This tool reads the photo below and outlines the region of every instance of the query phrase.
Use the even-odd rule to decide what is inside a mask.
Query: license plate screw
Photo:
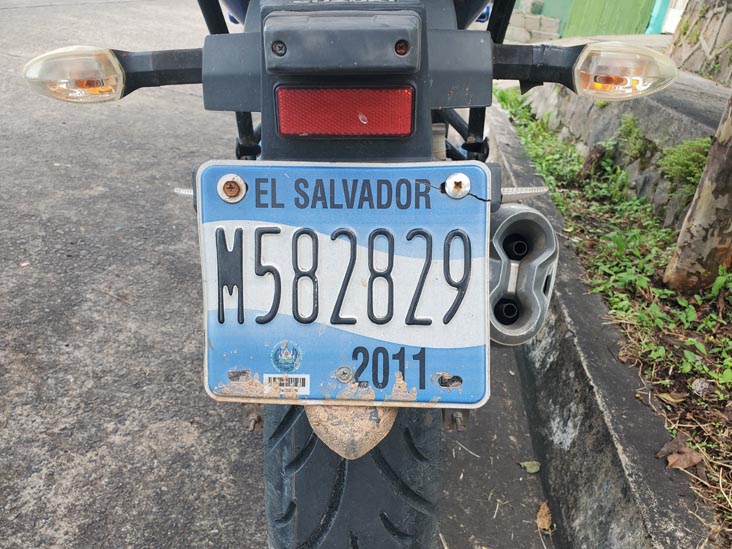
[[[217,190],[220,197],[225,201],[229,203],[237,203],[244,197],[247,191],[247,186],[245,181],[237,175],[233,174],[227,174],[220,178],[217,184]]]
[[[410,49],[409,41],[401,39],[396,42],[395,47],[395,52],[400,56],[406,56]]]
[[[274,42],[273,42],[271,47],[274,54],[280,57],[282,57],[286,54],[287,50],[286,44],[284,42],[280,41],[276,41]]]
[[[444,184],[444,190],[448,196],[454,199],[461,199],[469,194],[471,185],[469,177],[467,175],[458,172],[450,175],[446,180]]]
[[[347,366],[342,366],[337,369],[335,373],[335,376],[340,382],[347,383],[353,380],[353,372],[351,368]]]

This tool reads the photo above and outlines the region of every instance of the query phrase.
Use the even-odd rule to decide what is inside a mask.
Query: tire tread
[[[391,433],[375,448],[358,460],[349,461],[338,456],[323,443],[312,430],[302,407],[268,406],[265,415],[265,494],[271,548],[276,549],[367,549],[434,548],[437,542],[439,441],[441,420],[436,412],[413,409],[401,409]]]

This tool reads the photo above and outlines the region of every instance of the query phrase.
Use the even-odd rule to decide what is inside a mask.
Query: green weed
[[[618,138],[622,144],[621,148],[631,161],[643,158],[653,147],[652,142],[647,139],[638,125],[636,117],[631,114],[627,114],[623,116],[618,134]]]
[[[605,298],[612,316],[624,330],[629,340],[625,353],[652,373],[653,382],[676,387],[678,391],[688,391],[692,381],[698,377],[716,383],[718,399],[728,401],[732,386],[732,273],[721,270],[712,288],[705,295],[684,296],[665,287],[661,279],[677,237],[674,231],[665,228],[645,201],[627,196],[628,174],[614,163],[614,152],[617,146],[630,159],[644,158],[654,145],[645,138],[634,117],[626,116],[614,141],[606,144],[607,153],[589,181],[578,182],[576,176],[584,161],[572,145],[561,141],[544,120],[537,120],[516,90],[503,90],[498,95],[499,101],[510,114],[528,154],[551,191],[553,200],[565,217],[568,232],[584,263],[592,290]],[[681,185],[677,191],[691,196],[703,170],[710,141],[702,139],[689,141],[661,152],[660,170]]]
[[[690,45],[695,45],[699,42],[701,31],[701,22],[697,22],[691,31],[688,40]]]
[[[679,145],[662,150],[659,156],[658,165],[662,174],[667,178],[678,183],[686,183],[698,185],[704,170],[711,145],[711,137],[684,141]]]

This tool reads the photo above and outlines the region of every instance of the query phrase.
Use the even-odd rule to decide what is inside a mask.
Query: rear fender
[[[392,407],[338,406],[305,406],[306,414],[311,426],[316,434],[329,448],[342,457],[349,460],[355,460],[366,454],[380,443],[389,433],[395,421],[398,410]]]

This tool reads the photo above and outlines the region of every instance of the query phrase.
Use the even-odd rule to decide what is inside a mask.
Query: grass
[[[618,133],[618,141],[622,151],[628,158],[632,162],[636,160],[643,159],[655,149],[655,145],[649,140],[645,136],[637,123],[637,119],[631,114],[625,114],[621,120],[621,124]]]
[[[707,137],[693,140],[687,140],[676,146],[667,148],[661,151],[658,165],[662,174],[667,178],[675,182],[692,184],[696,186],[700,180],[705,167],[706,161],[711,145],[711,138]]]
[[[685,19],[687,20],[684,20],[681,26],[680,33],[682,35],[686,35],[688,32],[690,25],[689,19]]]
[[[691,31],[689,35],[688,40],[690,45],[695,45],[699,42],[701,31],[701,22],[697,22]]]
[[[702,138],[691,140],[686,140],[678,145],[664,149],[660,153],[657,165],[662,175],[667,179],[673,182],[672,196],[684,207],[691,203],[706,165],[706,159],[711,146],[711,138]]]
[[[688,445],[704,455],[703,468],[688,473],[696,478],[698,494],[716,506],[721,516],[716,535],[732,537],[732,434],[727,426],[732,417],[732,274],[722,270],[711,288],[696,295],[682,295],[664,286],[662,276],[678,236],[674,231],[664,228],[647,203],[627,194],[628,174],[613,162],[619,150],[630,159],[644,158],[650,151],[647,141],[630,118],[624,119],[618,135],[606,145],[607,153],[588,180],[578,181],[577,176],[584,160],[572,144],[562,142],[549,127],[546,120],[536,119],[515,90],[499,90],[496,96],[510,115],[526,151],[550,190],[551,196],[565,218],[565,235],[572,241],[585,267],[591,291],[602,295],[608,305],[611,317],[627,338],[620,359],[637,366],[658,399],[649,399],[649,403],[664,415],[670,432],[690,435]],[[706,141],[698,140],[661,151],[662,169],[667,176],[696,187],[708,149]]]

